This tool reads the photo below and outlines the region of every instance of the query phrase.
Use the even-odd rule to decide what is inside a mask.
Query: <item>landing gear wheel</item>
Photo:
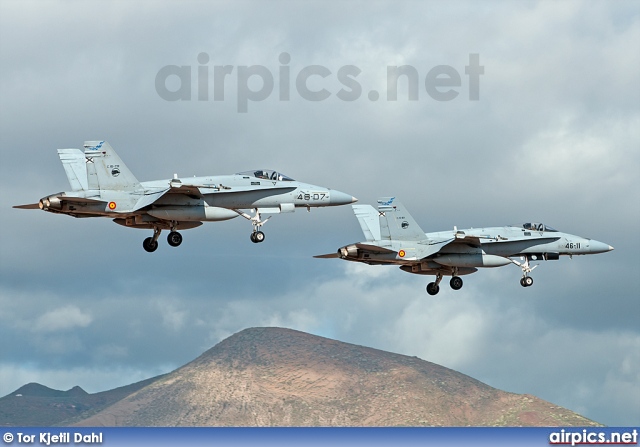
[[[148,252],[154,252],[158,247],[158,242],[153,239],[152,237],[147,237],[143,242],[143,248]]]
[[[427,293],[431,295],[436,295],[439,291],[439,285],[438,285],[434,282],[432,282],[428,284],[426,288]]]
[[[528,276],[521,278],[520,282],[523,287],[530,287],[533,283],[533,278]]]
[[[463,285],[463,281],[460,277],[456,276],[453,276],[450,281],[450,286],[453,290],[457,290],[461,289]]]
[[[167,241],[170,246],[175,247],[179,246],[182,243],[183,239],[182,235],[178,232],[174,231],[171,231],[168,235],[167,237]]]
[[[255,243],[259,243],[264,241],[265,237],[265,235],[263,232],[259,231],[252,233],[251,237],[251,241]]]

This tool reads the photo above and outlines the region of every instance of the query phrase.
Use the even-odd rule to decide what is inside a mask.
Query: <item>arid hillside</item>
[[[498,390],[458,372],[420,359],[341,342],[288,329],[276,328],[250,328],[233,335],[188,364],[136,391],[96,414],[76,424],[86,426],[586,426],[600,425],[571,411],[529,395],[519,395]]]

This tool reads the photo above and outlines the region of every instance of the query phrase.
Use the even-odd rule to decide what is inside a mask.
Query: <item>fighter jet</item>
[[[35,204],[13,206],[24,209],[40,209],[48,212],[76,217],[109,217],[116,223],[127,227],[153,230],[153,236],[144,239],[143,248],[148,252],[156,251],[161,230],[169,230],[167,241],[170,246],[177,247],[182,243],[182,235],[177,231],[199,227],[203,222],[228,220],[240,216],[251,222],[253,229],[250,238],[255,244],[264,241],[265,235],[261,229],[270,216],[263,220],[261,215],[294,212],[297,207],[305,208],[344,205],[356,202],[356,198],[342,192],[296,181],[278,171],[261,169],[229,175],[181,178],[174,174],[172,179],[139,182],[106,141],[86,141],[83,149],[57,149],[72,190],[48,195]]]
[[[378,199],[378,211],[370,205],[351,205],[367,240],[338,248],[337,253],[315,256],[317,258],[336,258],[373,265],[398,265],[402,271],[422,275],[435,275],[436,279],[427,285],[426,290],[431,295],[437,295],[442,276],[451,276],[450,287],[458,291],[463,285],[462,275],[474,273],[480,268],[490,268],[514,264],[522,269],[521,286],[528,287],[534,283],[529,273],[539,265],[532,265],[531,261],[558,260],[561,255],[569,256],[602,253],[613,250],[612,246],[594,240],[560,232],[542,223],[527,223],[520,225],[459,230],[455,227],[448,231],[425,233],[395,197]]]

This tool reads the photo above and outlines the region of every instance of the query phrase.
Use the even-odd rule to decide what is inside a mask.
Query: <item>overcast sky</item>
[[[0,212],[3,219],[0,254],[0,396],[32,380],[60,390],[78,385],[94,393],[173,370],[237,331],[254,326],[279,326],[421,358],[450,367],[505,391],[533,394],[608,425],[640,425],[640,309],[638,288],[640,203],[637,184],[640,174],[640,4],[636,2],[442,2],[198,2],[194,1],[38,2],[1,0],[0,5]],[[426,231],[540,221],[558,229],[614,245],[613,253],[543,263],[533,273],[534,287],[520,287],[521,270],[514,266],[476,272],[457,293],[445,285],[434,298],[424,291],[429,279],[393,268],[311,258],[364,238],[349,206],[273,217],[265,226],[265,243],[250,243],[250,223],[237,219],[185,231],[181,248],[168,247],[163,237],[156,253],[145,253],[141,242],[151,231],[122,228],[105,219],[81,219],[10,208],[70,188],[55,149],[81,147],[85,140],[108,140],[139,180],[230,173],[259,168],[277,169],[296,179],[344,191],[369,204],[381,196],[398,196]],[[387,99],[387,66],[411,66],[418,75],[417,98],[410,101],[407,77],[400,77],[397,102]],[[155,88],[159,72],[168,65],[190,68],[192,80],[159,76],[167,91],[190,92],[190,100],[169,101]],[[330,93],[325,100],[311,101],[295,82],[312,65],[324,66],[326,77],[310,76],[307,88]],[[435,89],[455,96],[445,102],[430,90],[429,72],[444,65],[455,86]],[[473,76],[464,71],[474,54],[479,55],[478,100],[473,100]],[[232,66],[223,86],[216,82],[214,66]],[[265,67],[245,85],[242,74],[252,66]],[[266,73],[273,75],[273,91],[262,89]],[[338,72],[351,69],[348,88]]]

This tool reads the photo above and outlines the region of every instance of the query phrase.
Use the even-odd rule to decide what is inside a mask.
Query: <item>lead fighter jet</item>
[[[179,178],[175,174],[173,179],[139,182],[106,141],[85,141],[83,149],[58,149],[58,154],[73,191],[56,193],[43,198],[36,204],[13,206],[22,209],[40,209],[45,211],[77,217],[110,217],[116,223],[127,227],[153,230],[153,236],[145,239],[142,245],[147,252],[154,252],[158,246],[158,239],[162,230],[170,230],[167,240],[170,246],[178,247],[184,239],[178,231],[197,227],[206,221],[222,221],[241,216],[250,221],[253,227],[250,240],[255,243],[263,242],[265,235],[260,229],[269,218],[262,220],[262,214],[294,212],[296,207],[319,207],[349,204],[358,201],[353,196],[323,187],[298,182],[276,171],[270,170],[247,171],[232,175]]]
[[[450,287],[456,291],[464,285],[460,276],[473,273],[483,267],[497,267],[514,264],[522,269],[521,286],[528,287],[534,283],[530,273],[537,265],[531,266],[531,261],[558,260],[561,255],[570,256],[603,253],[614,249],[608,244],[558,231],[541,223],[526,223],[522,225],[459,230],[425,233],[399,201],[393,197],[378,199],[378,211],[369,205],[352,205],[355,214],[366,237],[366,241],[341,247],[336,253],[314,256],[318,258],[337,258],[373,265],[398,265],[403,271],[423,275],[436,275],[436,280],[427,285],[426,290],[431,295],[437,295],[442,276],[451,276]]]

